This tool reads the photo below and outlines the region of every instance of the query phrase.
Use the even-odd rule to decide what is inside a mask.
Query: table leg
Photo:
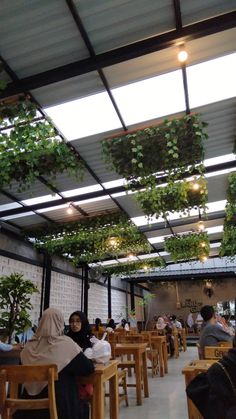
[[[104,386],[101,377],[102,376],[98,376],[94,385],[93,399],[92,418],[93,419],[104,419],[105,415],[104,408],[104,396],[105,398],[104,391]]]
[[[110,419],[118,419],[119,415],[119,398],[118,391],[119,393],[118,386],[118,379],[117,370],[116,373],[110,378],[109,383],[109,391],[110,397],[109,395],[110,401]]]
[[[144,388],[144,395],[145,397],[149,397],[148,381],[147,370],[147,361],[146,352],[143,352],[142,357],[143,376]]]
[[[162,345],[163,353],[164,369],[165,373],[168,373],[168,358],[167,343],[165,342],[164,341]]]
[[[141,392],[142,382],[142,367],[143,369],[142,363],[142,359],[140,355],[140,353],[139,353],[135,355],[136,375],[136,393],[137,405],[142,405],[142,396]]]

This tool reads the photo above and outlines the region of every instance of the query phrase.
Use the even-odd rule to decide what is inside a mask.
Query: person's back
[[[219,341],[231,341],[232,337],[226,332],[224,330],[217,322],[215,317],[215,313],[213,307],[207,305],[202,307],[201,312],[200,312],[202,316],[205,323],[200,333],[200,338],[199,342],[200,346],[200,352],[202,357],[204,357],[204,350],[205,346],[217,346]]]

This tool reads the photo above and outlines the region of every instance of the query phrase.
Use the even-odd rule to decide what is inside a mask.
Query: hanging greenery
[[[225,256],[234,257],[236,254],[236,172],[232,172],[228,177],[227,201],[225,209],[225,216],[223,236],[221,243],[219,255],[222,257]]]
[[[198,259],[202,261],[209,256],[210,246],[209,238],[207,232],[202,232],[198,233],[192,233],[172,236],[165,239],[164,247],[166,252],[170,253],[172,260],[176,262],[181,260]]]
[[[165,119],[163,123],[159,125],[146,128],[111,138],[106,139],[102,141],[102,151],[105,162],[109,164],[110,168],[114,170],[128,181],[128,185],[135,187],[138,179],[139,184],[145,186],[155,184],[156,176],[159,173],[165,173],[172,178],[178,179],[182,173],[187,171],[190,173],[197,170],[202,173],[202,163],[204,156],[204,140],[208,137],[205,131],[206,123],[201,121],[199,115],[187,115],[181,118],[171,120]]]
[[[135,273],[138,271],[142,271],[145,273],[149,272],[155,268],[160,267],[162,268],[166,266],[165,263],[164,259],[160,257],[156,257],[158,258],[153,258],[142,260],[131,261],[123,263],[118,263],[116,264],[103,267],[103,274],[114,275],[118,275],[127,276],[131,274]]]
[[[199,187],[196,191],[194,188],[196,181],[187,182],[186,180],[174,182],[169,182],[166,186],[162,187],[148,188],[144,191],[138,192],[135,197],[146,216],[150,217],[154,216],[166,218],[171,212],[178,212],[184,215],[188,215],[190,209],[195,208],[200,208],[204,214],[206,207],[208,195],[206,179],[202,177],[196,180]]]
[[[73,223],[62,224],[56,227],[52,227],[38,231],[29,232],[27,235],[28,238],[34,238],[36,247],[46,249],[49,254],[69,256],[76,264],[84,262],[88,263],[103,260],[107,258],[112,258],[126,256],[130,253],[137,254],[141,252],[145,253],[151,251],[151,247],[144,234],[140,233],[138,229],[127,216],[119,213],[114,214],[84,219],[79,222]]]
[[[34,182],[38,176],[45,176],[48,181],[52,183],[55,179],[55,175],[66,170],[69,174],[81,179],[84,171],[84,166],[82,162],[75,154],[62,140],[57,134],[52,124],[47,120],[37,111],[37,107],[28,99],[23,98],[14,103],[0,103],[0,169],[1,173],[0,182],[0,187],[11,186],[14,180],[19,183],[19,190],[25,190]]]

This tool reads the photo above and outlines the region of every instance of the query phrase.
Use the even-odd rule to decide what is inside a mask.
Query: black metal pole
[[[131,310],[135,310],[135,303],[134,288],[134,284],[132,281],[130,284],[130,298]]]
[[[51,278],[51,274],[52,260],[50,255],[46,254],[45,257],[45,278],[44,297],[44,304],[43,306],[45,311],[49,306],[50,302],[50,296]]]
[[[111,277],[109,274],[107,277],[107,285],[108,301],[108,317],[109,319],[112,318],[112,314],[111,301]]]
[[[88,294],[89,284],[88,271],[88,267],[87,263],[84,267],[84,305],[83,310],[86,316],[88,316]]]
[[[44,297],[45,287],[45,283],[46,267],[46,255],[44,252],[43,267],[42,279],[41,288],[41,295],[40,306],[40,310],[39,317],[41,318],[43,310]]]

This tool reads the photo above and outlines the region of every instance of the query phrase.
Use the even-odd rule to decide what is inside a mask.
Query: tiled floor
[[[186,352],[180,352],[180,357],[177,359],[172,358],[168,360],[169,372],[162,379],[158,376],[153,378],[151,376],[151,372],[148,372],[149,380],[149,398],[143,399],[143,406],[136,406],[135,389],[131,388],[128,389],[129,395],[129,407],[125,406],[124,401],[120,407],[120,419],[188,419],[185,390],[184,377],[181,373],[183,367],[192,359],[197,359],[197,351],[196,347],[189,347]],[[105,418],[109,418],[108,414]]]

